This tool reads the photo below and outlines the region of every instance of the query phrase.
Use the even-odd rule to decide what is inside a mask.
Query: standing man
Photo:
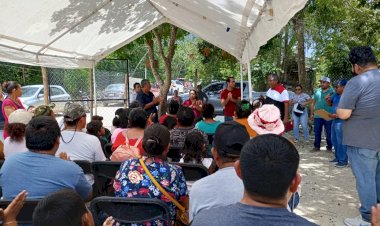
[[[353,173],[356,179],[356,186],[361,204],[359,209],[361,216],[354,218],[348,218],[343,221],[347,225],[370,225],[371,207],[376,205],[379,201],[380,193],[380,141],[379,137],[380,131],[380,71],[377,65],[377,59],[369,46],[362,46],[353,48],[349,55],[349,60],[352,65],[352,73],[357,75],[348,82],[343,93],[338,106],[337,113],[339,118],[345,120],[343,124],[343,144],[347,146],[347,153],[349,161],[351,164]]]
[[[269,74],[268,77],[268,83],[270,88],[269,89],[266,94],[265,104],[272,104],[279,108],[281,115],[281,120],[286,124],[289,120],[289,96],[288,92],[284,86],[280,83],[279,82],[279,78],[277,74]]]
[[[149,81],[150,80],[144,79],[141,82],[141,92],[137,95],[136,99],[141,105],[148,115],[155,114],[154,121],[154,122],[158,122],[157,108],[156,107],[160,102],[161,98],[159,97],[154,97],[154,94],[150,91],[151,89],[151,85]]]
[[[229,77],[226,79],[227,87],[227,88],[222,91],[220,97],[222,106],[224,106],[224,120],[225,122],[230,121],[234,120],[233,119],[236,103],[238,101],[241,99],[241,93],[240,89],[236,88],[235,87],[235,80],[233,77]]]
[[[331,106],[328,105],[327,100],[334,94],[334,90],[330,87],[330,78],[323,76],[320,80],[320,87],[315,92],[313,96],[313,101],[310,109],[311,111],[310,116],[310,120],[314,120],[314,135],[315,133],[314,147],[312,150],[312,152],[320,151],[322,132],[324,126],[325,131],[327,146],[327,151],[332,151],[331,130],[332,120],[326,120],[314,113],[317,110],[322,109],[326,111],[331,114],[332,112]]]
[[[200,101],[201,99],[204,104],[207,103],[208,103],[208,98],[207,94],[202,91],[202,87],[201,85],[197,85],[197,91],[196,89],[198,96],[198,98]]]
[[[138,82],[134,83],[133,88],[134,88],[133,91],[131,99],[130,103],[131,102],[135,101],[138,93],[141,92],[141,87],[140,83],[136,83]]]

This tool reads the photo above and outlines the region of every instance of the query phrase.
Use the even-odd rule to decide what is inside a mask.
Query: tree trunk
[[[44,103],[45,105],[49,104],[49,91],[48,76],[46,67],[41,67],[42,76],[44,89]]]
[[[195,69],[194,78],[193,77],[194,88],[196,88],[198,83],[198,69]]]
[[[306,77],[305,58],[304,37],[304,22],[302,18],[296,18],[293,20],[294,24],[294,29],[296,34],[297,40],[297,54],[298,74],[298,79],[300,84],[304,87],[305,91],[307,91],[311,88],[307,86]]]
[[[282,68],[284,72],[283,82],[284,81],[288,81],[289,77],[289,58],[290,60],[289,51],[289,27],[287,26],[285,27],[284,40],[284,48],[283,61]]]
[[[161,100],[159,108],[159,113],[158,111],[159,116],[166,113],[167,105],[167,95],[171,84],[172,68],[172,62],[175,51],[175,44],[177,32],[178,28],[173,25],[170,25],[170,39],[168,43],[168,48],[167,46],[168,52],[165,56],[162,40],[162,32],[157,28],[152,31],[155,37],[156,43],[157,44],[160,57],[163,59],[165,66],[165,80],[162,79],[158,72],[158,67],[151,67],[152,72],[156,81],[160,87],[160,92]],[[154,41],[146,36],[145,38],[145,42],[148,48],[148,55],[151,66],[155,60],[154,47]]]

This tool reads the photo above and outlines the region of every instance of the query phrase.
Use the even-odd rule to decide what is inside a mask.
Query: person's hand
[[[310,121],[314,121],[314,116],[312,115],[310,115],[309,119]]]
[[[9,226],[11,222],[14,222],[16,226],[17,224],[16,217],[23,206],[24,204],[24,202],[28,194],[24,189],[23,191],[18,194],[7,207],[5,210],[4,210],[0,208],[0,219],[2,219],[3,223],[8,223]]]
[[[66,152],[62,152],[60,153],[59,154],[59,158],[63,159],[64,160],[70,161],[70,157],[68,156]]]
[[[115,221],[111,215],[110,217],[109,217],[104,221],[103,226],[112,226],[115,222]]]
[[[155,104],[159,104],[161,100],[161,98],[159,95],[157,98],[156,96],[153,100],[154,105]]]
[[[334,119],[338,118],[337,115],[338,114],[334,114],[330,113],[328,115],[329,117]]]
[[[229,100],[233,98],[231,91],[229,94],[228,92],[227,99],[229,99]]]
[[[331,101],[331,95],[329,93],[325,98],[326,101]]]
[[[156,114],[155,113],[151,113],[149,116],[148,121],[149,122],[151,123],[149,124],[148,122],[148,126],[149,125],[152,124],[154,121]]]
[[[202,105],[202,101],[201,100],[197,100],[196,103],[196,105],[201,106]]]

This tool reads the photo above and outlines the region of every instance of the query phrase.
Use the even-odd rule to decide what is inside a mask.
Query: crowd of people
[[[168,112],[158,118],[157,105],[161,102],[161,97],[154,97],[149,80],[142,80],[141,84],[134,84],[135,100],[128,107],[116,110],[111,131],[102,126],[103,117],[94,116],[87,123],[87,114],[80,104],[72,103],[67,105],[63,113],[63,126],[59,125],[54,116],[53,105],[43,105],[27,111],[18,98],[22,93],[20,85],[16,82],[7,82],[3,88],[8,95],[2,102],[2,116],[4,120],[4,163],[0,171],[0,183],[4,199],[14,199],[7,211],[0,210],[4,225],[17,225],[15,216],[26,198],[41,199],[33,214],[33,225],[94,225],[92,213],[84,204],[96,196],[93,174],[87,174],[72,160],[101,161],[115,161],[122,162],[111,183],[115,197],[136,198],[155,198],[168,203],[171,221],[176,222],[180,207],[186,208],[192,225],[316,225],[290,211],[300,202],[298,191],[301,180],[299,167],[300,157],[295,145],[300,140],[299,127],[301,123],[305,141],[309,142],[308,120],[314,118],[314,151],[320,151],[322,127],[326,130],[327,150],[335,149],[335,157],[332,161],[339,167],[345,166],[350,162],[357,181],[357,187],[361,204],[360,217],[344,220],[347,225],[369,225],[372,210],[373,225],[377,223],[380,213],[380,208],[376,207],[379,178],[378,171],[380,144],[376,138],[380,113],[379,91],[375,88],[380,82],[376,59],[369,47],[357,47],[350,52],[350,60],[353,66],[353,73],[360,74],[348,82],[344,79],[334,83],[335,91],[330,87],[330,78],[321,77],[321,84],[312,97],[304,93],[301,85],[295,86],[295,93],[291,97],[275,73],[268,76],[269,89],[265,101],[252,103],[241,98],[241,90],[235,87],[235,78],[229,77],[226,81],[227,85],[220,95],[221,103],[224,107],[224,123],[214,119],[214,106],[208,103],[206,98],[198,96],[198,90],[190,90],[189,100],[182,100],[175,95],[168,102]],[[187,181],[181,168],[176,162],[196,164],[206,168],[210,175],[196,181]],[[294,141],[283,137],[291,114],[294,125]],[[166,221],[154,220],[143,225],[168,225]],[[103,225],[121,224],[110,217]]]

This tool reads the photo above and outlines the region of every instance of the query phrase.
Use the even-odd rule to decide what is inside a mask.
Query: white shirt
[[[4,158],[6,159],[12,155],[14,155],[14,154],[28,151],[28,149],[26,147],[26,142],[24,137],[23,136],[22,141],[18,142],[13,140],[12,141],[10,137],[7,137],[4,141],[4,148],[3,146],[4,154]]]
[[[99,161],[105,161],[106,159],[102,149],[101,144],[98,138],[92,135],[87,134],[83,132],[67,130],[61,132],[62,135],[60,139],[60,144],[57,152],[56,153],[57,158],[61,152],[66,152],[70,159],[71,160],[86,160],[90,162]],[[94,183],[93,175],[86,175],[86,179],[92,184]]]

